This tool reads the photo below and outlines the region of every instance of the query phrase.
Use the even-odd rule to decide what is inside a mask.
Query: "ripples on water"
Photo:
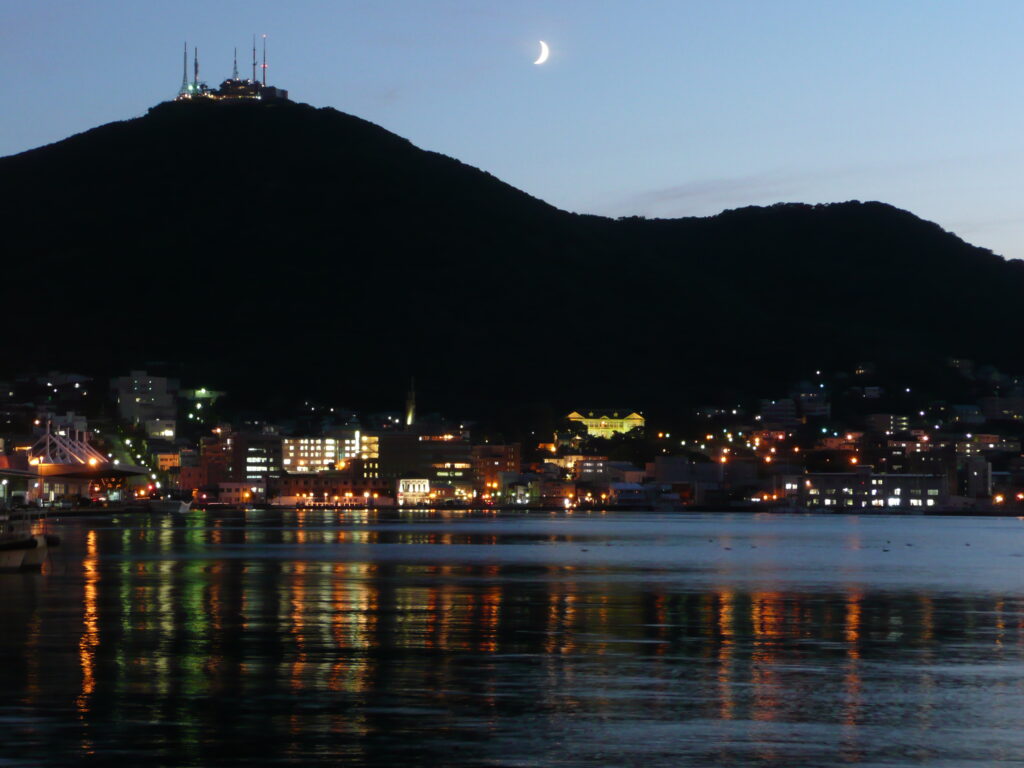
[[[161,765],[292,764],[542,766],[770,765],[774,766],[1019,764],[1024,756],[1024,522],[1014,519],[618,514],[514,514],[307,512],[195,513],[186,516],[68,519],[57,529],[64,541],[41,574],[0,575],[0,765],[138,764]]]

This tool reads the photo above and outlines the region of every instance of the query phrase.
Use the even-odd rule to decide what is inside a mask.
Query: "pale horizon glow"
[[[213,86],[231,74],[233,48],[247,52],[253,35],[268,34],[268,83],[288,89],[293,99],[356,114],[427,148],[460,159],[564,210],[609,216],[700,217],[731,208],[787,202],[884,201],[934,222],[975,244],[1009,257],[1024,257],[1024,46],[1024,3],[1008,0],[824,3],[819,0],[640,0],[522,0],[516,3],[457,0],[369,2],[362,0],[237,0],[142,3],[133,0],[43,0],[0,3],[2,98],[9,108],[0,113],[0,156],[22,152],[100,125],[141,115],[152,105],[174,97],[181,83],[181,43],[198,46],[204,78]],[[532,66],[541,39],[555,52],[542,66]]]

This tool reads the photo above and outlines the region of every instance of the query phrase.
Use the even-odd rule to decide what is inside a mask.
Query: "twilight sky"
[[[686,216],[711,214],[731,207],[787,201],[882,200],[909,210],[1005,256],[1024,258],[1024,3],[1019,0],[550,0],[248,0],[0,0],[0,101],[0,155],[13,154],[113,120],[142,115],[150,105],[175,96],[181,81],[181,43],[198,44],[203,78],[213,86],[229,75],[236,44],[246,73],[252,32],[269,34],[269,82],[288,89],[293,99],[357,114],[428,148],[456,157],[562,208],[606,215]],[[548,64],[533,66],[541,38],[552,47]]]

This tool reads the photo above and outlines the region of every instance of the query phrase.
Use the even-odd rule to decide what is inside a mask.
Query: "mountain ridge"
[[[254,402],[268,397],[331,396],[342,402],[398,403],[409,376],[415,375],[429,401],[471,413],[518,403],[632,402],[666,409],[713,397],[768,395],[815,367],[879,359],[921,368],[950,355],[966,355],[1012,367],[1016,357],[991,329],[1011,334],[1021,329],[1014,304],[1024,284],[1024,267],[886,203],[781,204],[731,209],[712,217],[611,219],[561,210],[454,158],[426,150],[361,118],[307,105],[164,104],[137,118],[104,125],[49,145],[0,159],[0,177],[8,191],[0,219],[14,257],[0,299],[9,317],[34,317],[39,334],[55,337],[75,319],[74,304],[88,294],[89,320],[118,341],[42,346],[32,335],[10,339],[7,373],[24,364],[110,370],[157,359],[180,360],[187,374],[236,390],[251,388]],[[176,323],[154,323],[146,313],[178,313]],[[963,309],[984,298],[985,318]]]

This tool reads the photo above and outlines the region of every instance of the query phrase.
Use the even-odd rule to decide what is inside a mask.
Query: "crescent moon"
[[[548,46],[542,39],[540,42],[541,49],[540,54],[534,63],[535,65],[539,65],[544,63],[548,60],[550,51]]]

